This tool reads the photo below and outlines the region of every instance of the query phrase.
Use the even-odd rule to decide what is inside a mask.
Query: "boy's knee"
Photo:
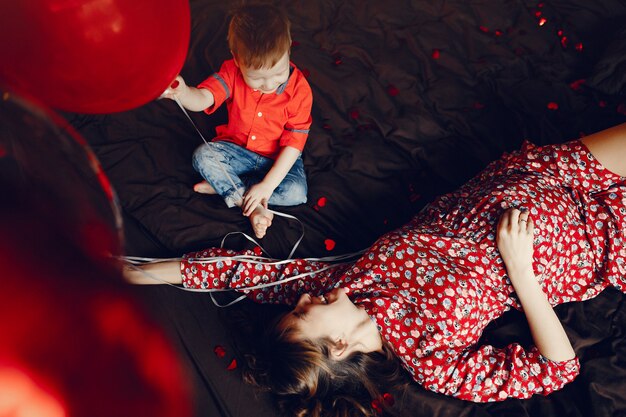
[[[306,203],[307,199],[307,187],[305,183],[298,182],[294,181],[288,181],[284,184],[283,191],[283,195],[288,205],[297,205]]]
[[[208,159],[208,155],[210,151],[209,144],[204,144],[196,148],[192,156],[192,165],[197,172],[201,166],[206,164],[211,159]]]

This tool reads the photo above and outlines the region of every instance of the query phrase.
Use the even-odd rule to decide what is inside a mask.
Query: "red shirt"
[[[302,151],[307,139],[311,123],[312,91],[302,72],[290,62],[290,75],[286,83],[282,84],[274,93],[266,94],[254,90],[246,84],[240,71],[232,59],[224,62],[220,70],[198,85],[198,88],[205,88],[213,94],[215,101],[214,105],[204,110],[208,114],[213,113],[222,103],[226,102],[228,113],[228,124],[217,126],[215,140],[229,141],[261,155],[275,159],[283,147],[290,146]]]

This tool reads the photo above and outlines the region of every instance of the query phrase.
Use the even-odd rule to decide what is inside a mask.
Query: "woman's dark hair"
[[[247,355],[247,368],[244,372],[244,379],[249,383],[273,393],[279,409],[283,415],[303,417],[337,417],[376,416],[382,407],[389,414],[394,414],[387,401],[382,400],[385,393],[392,391],[398,393],[404,391],[409,382],[398,359],[387,344],[383,342],[383,351],[366,353],[357,352],[342,360],[331,359],[330,351],[333,341],[324,339],[315,341],[298,339],[296,329],[281,325],[281,315],[273,321],[257,344],[254,354]]]

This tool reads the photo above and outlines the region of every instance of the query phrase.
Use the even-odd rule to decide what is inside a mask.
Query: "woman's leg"
[[[622,176],[626,176],[626,123],[596,133],[585,137],[581,140],[599,162],[606,168],[616,174]]]
[[[138,266],[124,265],[123,272],[123,276],[129,283],[136,284],[182,284],[181,270],[179,261],[165,261],[163,262],[151,263]]]

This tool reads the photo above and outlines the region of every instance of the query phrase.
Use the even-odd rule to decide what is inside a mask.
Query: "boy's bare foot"
[[[195,192],[206,194],[216,194],[216,192],[212,186],[205,180],[204,180],[200,182],[196,184],[195,184],[193,188]]]
[[[260,205],[259,205],[249,216],[252,227],[256,237],[260,239],[264,237],[268,228],[271,226],[272,220],[274,216],[269,210]]]

